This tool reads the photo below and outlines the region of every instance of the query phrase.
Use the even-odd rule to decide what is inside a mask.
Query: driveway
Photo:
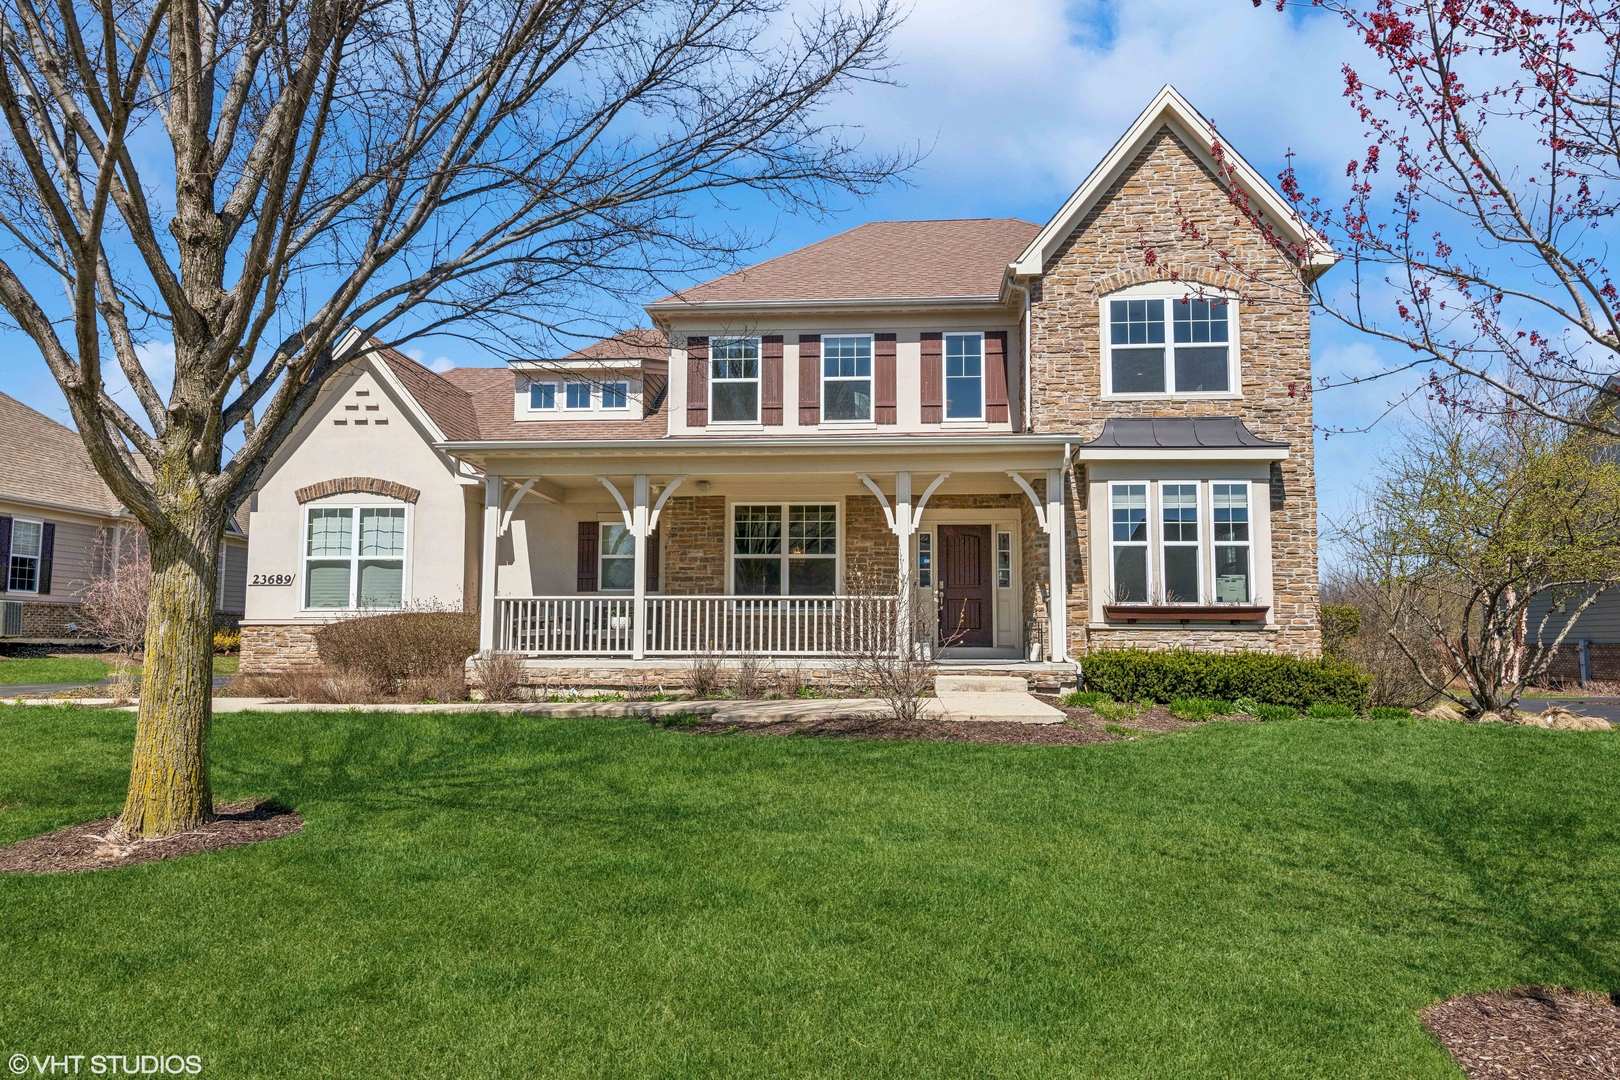
[[[1620,698],[1610,697],[1572,698],[1565,697],[1551,698],[1525,697],[1520,700],[1520,711],[1539,713],[1553,706],[1560,706],[1580,714],[1599,717],[1620,725]]]

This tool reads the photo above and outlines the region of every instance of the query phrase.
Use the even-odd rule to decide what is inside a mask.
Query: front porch
[[[946,662],[1065,663],[1067,656],[1062,606],[1049,598],[1065,596],[1063,520],[1064,444],[1047,439],[1035,446],[1006,438],[935,447],[861,447],[857,461],[847,449],[751,446],[746,456],[708,440],[701,447],[640,447],[633,460],[601,460],[602,448],[546,446],[484,462],[480,590],[480,650],[516,653],[536,661],[675,661],[687,666],[696,657],[822,662],[848,655],[919,648]]]

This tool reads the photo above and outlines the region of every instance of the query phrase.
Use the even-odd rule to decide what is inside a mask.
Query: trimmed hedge
[[[1174,701],[1185,697],[1230,701],[1244,697],[1266,703],[1303,709],[1317,703],[1340,704],[1360,712],[1367,708],[1371,679],[1350,662],[1303,659],[1283,654],[1248,652],[1224,654],[1195,652],[1190,650],[1150,651],[1138,649],[1104,650],[1085,653],[1080,666],[1086,690],[1106,693],[1121,701]]]

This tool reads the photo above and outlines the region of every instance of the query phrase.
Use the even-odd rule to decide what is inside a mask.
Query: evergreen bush
[[[1187,651],[1107,650],[1088,652],[1082,660],[1082,675],[1086,690],[1105,693],[1120,701],[1174,701],[1185,697],[1231,701],[1242,696],[1261,702],[1303,709],[1317,703],[1338,704],[1360,713],[1368,704],[1369,680],[1354,664],[1340,661],[1304,659],[1284,654],[1249,652],[1222,654]]]

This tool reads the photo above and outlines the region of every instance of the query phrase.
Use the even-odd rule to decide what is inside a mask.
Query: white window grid
[[[874,397],[873,366],[873,334],[861,335],[826,335],[822,341],[822,421],[828,423],[851,422],[870,422],[873,418]],[[863,414],[832,416],[832,403],[841,398],[835,391],[852,390],[857,398],[864,386],[866,407]]]
[[[756,337],[716,338],[710,341],[709,423],[749,423],[756,424],[760,422],[760,339]],[[736,388],[744,392],[740,397],[746,397],[746,390],[752,387],[753,415],[720,419],[716,404],[717,396],[723,388]]]
[[[1169,604],[1199,604],[1203,595],[1202,550],[1200,519],[1200,485],[1196,482],[1161,482],[1159,486],[1160,528],[1159,570],[1164,592],[1163,602]],[[1184,553],[1190,553],[1193,572],[1191,590],[1178,589],[1171,567],[1173,560],[1180,562]]]
[[[565,409],[569,411],[589,411],[592,405],[592,390],[590,382],[571,381],[565,384]]]
[[[1130,482],[1109,484],[1109,566],[1112,603],[1146,603],[1152,596],[1152,560],[1149,556],[1149,482]],[[1133,562],[1139,558],[1143,564],[1142,594],[1127,593],[1118,579],[1121,552],[1127,553]]]
[[[1186,290],[1117,294],[1101,298],[1100,312],[1103,397],[1108,398],[1235,398],[1241,396],[1238,300],[1218,293],[1201,294]],[[1223,346],[1226,350],[1226,390],[1176,390],[1176,349],[1199,349]],[[1151,391],[1120,390],[1114,387],[1114,350],[1145,348],[1162,349],[1163,389]],[[1127,305],[1123,334],[1118,333],[1113,317],[1115,303]],[[1209,340],[1219,326],[1225,330],[1225,340]],[[1219,318],[1215,308],[1224,309],[1224,319]]]
[[[13,518],[11,538],[6,568],[8,591],[27,594],[38,592],[40,565],[42,559],[44,522],[31,519]]]
[[[985,413],[983,333],[948,333],[943,335],[944,417],[946,421],[974,421],[983,420]]]
[[[304,582],[301,592],[303,610],[359,610],[360,571],[363,563],[398,563],[400,578],[399,604],[379,606],[391,609],[403,606],[409,590],[409,538],[411,519],[409,507],[402,505],[321,505],[306,507],[301,541]],[[348,597],[345,606],[311,606],[310,601],[310,568],[312,563],[343,561],[348,561]],[[313,552],[316,542],[313,523],[318,520],[346,521],[342,550]],[[364,535],[363,517],[373,518],[374,531],[369,539]],[[340,536],[329,528],[323,538],[336,544]],[[388,528],[377,528],[379,518],[387,518]],[[377,550],[379,542],[387,542],[387,551]],[[368,542],[374,547],[370,553],[365,550]]]
[[[1010,589],[1012,585],[1012,534],[1007,531],[997,531],[996,536],[996,565],[997,585],[998,589]]]
[[[933,531],[924,529],[916,534],[917,548],[917,587],[922,588],[933,588]]]
[[[1249,482],[1229,481],[1211,481],[1211,516],[1214,598],[1217,603],[1253,603],[1255,593],[1254,532],[1252,499]],[[1223,549],[1236,553],[1241,552],[1244,570],[1242,596],[1236,595],[1234,584],[1226,579],[1234,575],[1221,575]]]
[[[843,508],[840,502],[806,502],[788,503],[739,502],[731,504],[728,513],[728,557],[727,578],[731,593],[738,596],[736,570],[738,561],[778,561],[779,593],[747,595],[819,595],[791,593],[791,564],[796,561],[827,561],[833,564],[833,594],[837,593],[842,582],[842,541]]]

